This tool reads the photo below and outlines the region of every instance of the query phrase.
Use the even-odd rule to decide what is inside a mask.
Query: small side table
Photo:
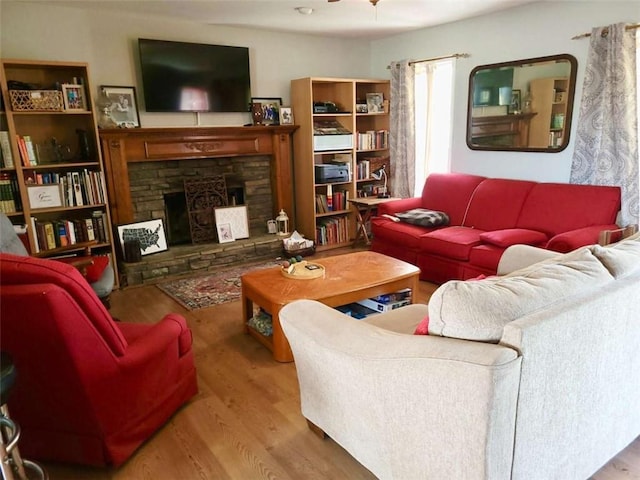
[[[373,210],[379,204],[395,200],[400,200],[399,197],[380,198],[376,197],[360,197],[356,198],[348,199],[354,208],[357,216],[356,236],[353,243],[354,248],[362,237],[367,245],[371,244],[366,228],[366,224],[370,221]]]

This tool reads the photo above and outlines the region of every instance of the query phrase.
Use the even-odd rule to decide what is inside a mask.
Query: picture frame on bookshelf
[[[254,125],[280,125],[280,110],[282,106],[282,98],[278,97],[251,97],[251,113],[252,111]]]
[[[218,231],[219,238],[220,240],[220,232],[218,228],[219,225],[229,224],[232,236],[234,240],[246,238],[249,238],[248,210],[246,205],[240,205],[242,206],[220,207],[214,208],[214,214],[216,226]]]
[[[367,113],[384,113],[383,102],[383,93],[366,93],[367,107]]]
[[[217,233],[218,235],[219,243],[226,243],[235,241],[230,223],[218,223],[216,226]]]
[[[140,252],[142,256],[167,251],[168,249],[164,227],[162,219],[153,219],[153,220],[121,225],[117,226],[118,235],[123,252],[125,255],[125,242],[138,241],[140,245]]]
[[[84,86],[80,84],[62,84],[61,87],[63,96],[64,110],[69,111],[87,111],[87,103]]]
[[[294,124],[294,119],[291,107],[281,107],[280,112],[280,124],[283,125],[290,125]]]
[[[107,97],[111,103],[109,109],[111,118],[115,121],[118,127],[123,128],[140,128],[139,112],[135,87],[131,86],[121,86],[101,85],[101,94]]]
[[[31,208],[34,209],[53,208],[62,207],[62,197],[59,183],[49,185],[31,185],[27,187],[29,202]]]

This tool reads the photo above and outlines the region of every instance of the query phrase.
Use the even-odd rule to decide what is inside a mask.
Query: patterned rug
[[[202,275],[173,280],[157,284],[158,288],[189,310],[195,310],[219,304],[235,301],[241,299],[241,275],[254,270],[274,267],[280,263],[271,261],[265,263],[241,266]]]

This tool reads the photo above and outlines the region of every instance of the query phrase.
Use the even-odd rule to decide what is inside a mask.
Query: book
[[[14,168],[14,162],[12,153],[11,149],[9,133],[8,131],[0,131],[0,148],[2,152],[3,162],[5,168]]]
[[[48,250],[56,248],[56,239],[54,231],[54,227],[52,222],[44,222],[44,229],[46,241],[46,249]]]
[[[74,201],[73,205],[80,206],[84,205],[81,183],[80,182],[80,176],[79,172],[72,172],[72,186],[74,194]]]
[[[26,135],[22,137],[25,145],[28,159],[29,163],[29,166],[37,166],[38,164],[37,157],[35,151],[34,145],[32,141],[30,136]]]

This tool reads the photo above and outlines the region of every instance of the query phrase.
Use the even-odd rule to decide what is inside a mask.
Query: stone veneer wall
[[[134,222],[162,218],[166,225],[163,194],[184,191],[184,179],[220,175],[224,175],[228,187],[233,185],[242,186],[245,190],[245,202],[248,207],[249,228],[251,236],[264,234],[266,230],[266,220],[273,218],[273,199],[270,178],[270,156],[257,156],[253,157],[235,157],[186,160],[172,160],[160,162],[129,163],[129,170],[131,197],[134,213]]]
[[[227,186],[243,186],[248,211],[250,238],[223,244],[215,242],[192,245],[170,246],[168,251],[142,257],[142,262],[121,264],[121,286],[156,283],[167,277],[214,271],[237,264],[266,259],[274,259],[282,254],[282,240],[275,235],[267,235],[266,230],[266,220],[273,218],[273,198],[270,179],[270,156],[256,156],[151,162],[129,163],[129,173],[135,222],[161,218],[166,224],[163,195],[167,193],[184,191],[184,179],[218,175],[225,175]]]

